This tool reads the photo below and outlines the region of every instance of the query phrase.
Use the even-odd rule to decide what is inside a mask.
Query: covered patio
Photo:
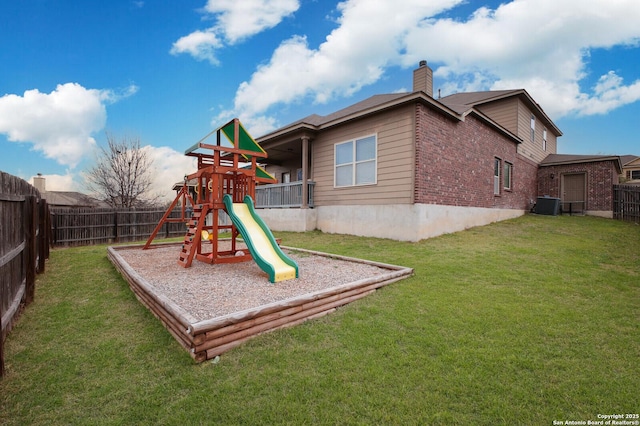
[[[314,207],[314,187],[311,154],[312,135],[316,132],[311,128],[306,129],[304,124],[300,126],[295,123],[288,127],[257,139],[257,141],[268,154],[267,158],[260,160],[265,169],[279,181],[275,184],[260,185],[256,190],[256,208],[293,208],[308,209]]]

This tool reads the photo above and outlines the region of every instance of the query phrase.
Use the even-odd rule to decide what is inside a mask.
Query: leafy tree
[[[139,138],[124,137],[118,141],[111,133],[107,133],[107,147],[101,147],[98,153],[95,165],[87,170],[86,178],[87,186],[109,205],[115,208],[129,208],[153,205],[157,200],[158,196],[152,196],[149,192],[152,182],[151,170],[152,160],[149,156],[147,151],[141,148]]]

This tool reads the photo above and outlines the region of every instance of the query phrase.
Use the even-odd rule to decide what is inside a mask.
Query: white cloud
[[[282,103],[300,102],[305,98],[312,98],[314,102],[324,103],[338,96],[348,96],[356,92],[366,85],[376,82],[383,74],[386,67],[398,62],[407,29],[417,26],[423,16],[429,16],[444,10],[461,0],[446,0],[427,2],[416,0],[405,1],[401,3],[389,1],[353,0],[340,3],[338,7],[342,14],[338,21],[339,25],[317,49],[309,48],[306,37],[296,36],[283,42],[273,54],[269,63],[259,67],[248,82],[243,82],[237,90],[234,109],[238,115],[256,115],[262,113],[275,104]]]
[[[183,53],[189,54],[198,60],[206,60],[215,65],[219,64],[216,54],[216,50],[223,48],[226,44],[231,45],[278,25],[284,18],[293,14],[299,7],[299,0],[208,0],[203,10],[206,19],[216,19],[216,24],[212,27],[202,30],[197,30],[186,36],[182,37],[172,45],[170,53],[175,55]]]
[[[444,65],[436,71],[436,75],[447,76],[453,79],[463,77],[474,88],[491,89],[526,88],[538,102],[544,106],[547,112],[556,117],[571,113],[590,114],[596,111],[604,112],[638,98],[620,96],[628,87],[622,86],[605,97],[618,94],[617,101],[602,102],[602,94],[581,92],[580,83],[587,74],[589,49],[608,48],[619,45],[637,45],[640,35],[640,11],[634,0],[623,0],[615,2],[599,1],[569,1],[543,0],[539,1],[519,0],[499,6],[496,10],[480,9],[466,21],[432,20],[408,32],[406,63],[413,63],[417,58],[428,57]]]
[[[415,67],[421,59],[427,59],[434,68],[436,77],[445,79],[443,96],[457,91],[526,88],[554,119],[567,114],[589,114],[604,113],[625,104],[638,101],[638,80],[627,85],[609,74],[595,88],[581,87],[589,74],[588,63],[590,50],[618,46],[638,47],[640,40],[640,11],[636,0],[600,1],[566,0],[517,0],[503,4],[494,10],[482,6],[466,19],[438,18],[443,11],[454,11],[460,0],[445,0],[426,2],[419,0],[396,1],[388,0],[348,0],[338,4],[338,25],[317,48],[310,46],[305,36],[295,36],[283,41],[273,53],[269,62],[258,67],[249,80],[238,86],[231,115],[260,118],[263,123],[268,123],[268,111],[276,105],[307,102],[323,103],[338,97],[350,96],[362,88],[379,80],[389,66]]]
[[[195,158],[186,156],[168,147],[158,147],[146,146],[142,148],[148,153],[149,157],[153,161],[151,172],[153,183],[149,193],[160,195],[161,199],[166,202],[172,202],[176,195],[171,188],[177,182],[182,182],[185,174],[190,174],[197,171],[197,164]]]
[[[204,11],[217,16],[217,25],[214,27],[217,33],[222,34],[229,44],[234,44],[239,41],[276,26],[286,17],[298,10],[299,6],[299,0],[208,0]]]
[[[594,94],[585,100],[584,104],[579,106],[578,110],[580,114],[584,115],[605,114],[610,111],[624,105],[636,102],[640,99],[640,80],[635,81],[632,85],[623,86],[623,79],[617,75],[614,71],[610,71],[609,73],[601,77],[593,90]]]
[[[137,86],[131,86],[120,93],[110,90],[87,89],[76,83],[59,84],[50,94],[43,93],[36,89],[25,91],[23,96],[10,94],[0,97],[0,133],[6,134],[8,140],[12,142],[29,143],[35,151],[43,153],[45,157],[55,160],[60,164],[74,168],[83,158],[91,153],[96,143],[92,135],[105,126],[107,114],[105,104],[116,102],[124,97],[134,94],[137,90]]]
[[[215,50],[223,46],[223,45],[214,32],[209,30],[207,31],[196,31],[186,36],[184,36],[174,43],[169,53],[176,55],[182,53],[187,53],[199,60],[206,60],[216,66],[219,62],[215,55]]]

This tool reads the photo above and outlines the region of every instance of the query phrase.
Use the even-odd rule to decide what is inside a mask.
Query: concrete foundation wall
[[[257,214],[262,218],[270,229],[274,231],[281,231],[302,232],[311,231],[317,229],[317,215],[318,211],[315,209],[306,209],[286,208],[270,209],[256,209]]]
[[[481,208],[424,204],[402,205],[338,206],[322,206],[315,209],[259,209],[258,213],[272,230],[301,232],[317,229],[324,232],[383,238],[405,241],[417,241],[436,236],[521,216],[526,211],[514,209]]]
[[[422,204],[408,205],[362,206],[335,206],[318,208],[318,218],[317,229],[329,233],[338,233],[394,239],[404,241],[416,241],[444,234],[456,232],[466,229],[520,216],[524,214],[524,210],[483,208]]]
[[[607,211],[597,210],[587,210],[586,212],[585,210],[585,215],[589,216],[593,216],[605,218],[613,219],[613,211],[611,210]]]

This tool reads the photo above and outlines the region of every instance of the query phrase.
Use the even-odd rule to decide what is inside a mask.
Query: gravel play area
[[[267,276],[254,261],[226,264],[208,264],[194,260],[191,267],[185,269],[177,263],[180,250],[180,245],[158,245],[143,251],[139,245],[131,248],[119,247],[117,252],[144,280],[198,321],[209,319],[316,292],[340,285],[389,274],[389,268],[370,263],[331,257],[295,249],[283,248],[284,252],[297,262],[299,267],[299,279],[270,283]],[[220,241],[220,250],[224,250],[229,241]],[[239,244],[237,248],[242,250],[247,248]]]

